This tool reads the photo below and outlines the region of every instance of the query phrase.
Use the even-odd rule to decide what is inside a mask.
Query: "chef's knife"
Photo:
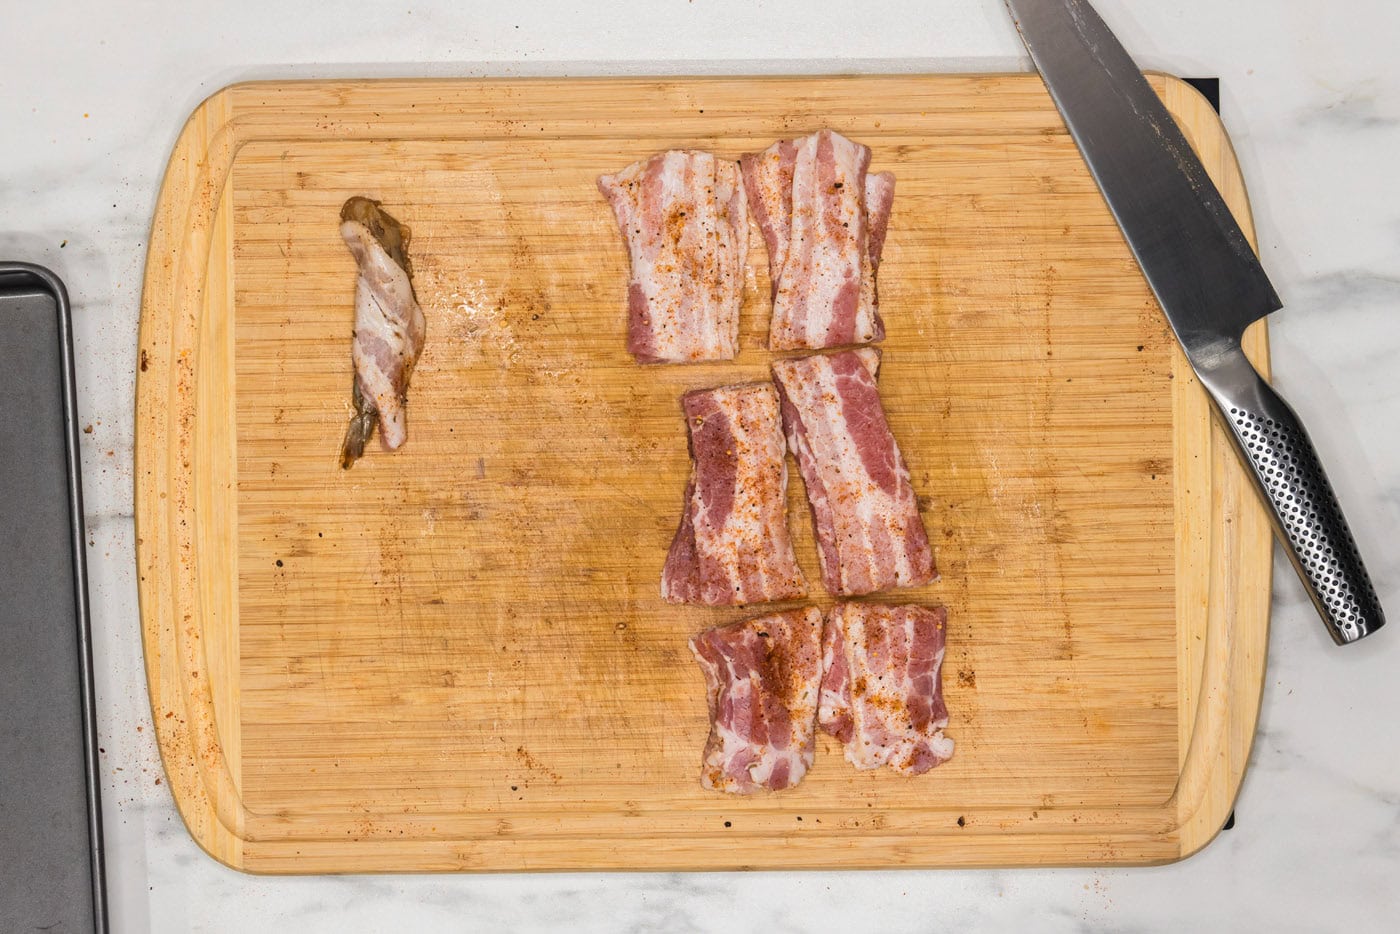
[[[1352,643],[1385,625],[1382,609],[1351,533],[1311,441],[1295,413],[1258,374],[1243,354],[1240,340],[1247,326],[1282,305],[1238,224],[1179,129],[1130,57],[1086,0],[1005,0],[1036,66],[1195,371],[1215,403],[1272,514],[1274,525],[1335,643]]]

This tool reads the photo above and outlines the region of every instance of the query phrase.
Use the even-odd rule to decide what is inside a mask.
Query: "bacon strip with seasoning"
[[[359,196],[347,199],[341,211],[340,235],[357,263],[358,273],[355,295],[355,321],[352,345],[353,372],[352,397],[354,412],[341,448],[341,467],[348,469],[363,454],[364,446],[377,427],[384,450],[397,450],[407,439],[406,410],[408,385],[425,341],[426,321],[413,290],[411,263],[407,253],[411,230],[384,211],[378,202]]]
[[[740,161],[751,208],[767,244],[774,303],[769,340],[770,349],[817,349],[878,341],[884,336],[875,277],[883,247],[894,191],[894,177],[891,173],[869,174],[870,149],[828,129],[801,139],[780,141],[761,153],[743,155]]]
[[[816,533],[823,584],[832,595],[856,595],[925,584],[936,577],[933,557],[906,465],[886,419],[875,382],[878,352],[868,349],[778,360],[771,367],[781,397],[784,428],[804,481]]]
[[[820,609],[809,607],[713,628],[691,638],[690,646],[705,675],[711,730],[704,750],[701,781],[705,788],[739,794],[792,787],[800,782],[813,763],[821,678],[823,617]]]
[[[739,160],[751,212],[764,238],[767,249],[772,294],[776,296],[779,281],[785,261],[791,225],[792,201],[792,180],[799,140],[780,140],[762,152],[745,154]]]
[[[641,363],[684,362],[733,359],[737,352],[739,315],[745,278],[749,234],[746,196],[738,164],[698,150],[671,150],[633,164],[615,174],[600,176],[597,187],[610,203],[630,254],[627,349]]]
[[[941,672],[945,649],[947,612],[943,607],[893,606],[845,602],[832,608],[827,615],[823,637],[823,668],[818,721],[821,729],[844,743],[846,759],[861,771],[887,766],[903,774],[918,775],[950,759],[955,744],[941,732],[948,726],[948,712],[942,695]]]
[[[770,602],[803,597],[808,589],[793,552],[786,515],[787,467],[777,391],[771,383],[753,383],[689,392],[681,399],[689,434],[692,473],[686,488],[682,518],[663,569],[661,594],[668,602],[725,605]]]

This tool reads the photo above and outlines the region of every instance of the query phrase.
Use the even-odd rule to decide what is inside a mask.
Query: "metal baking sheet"
[[[69,307],[62,283],[50,271],[29,264],[0,262],[0,397],[7,401],[6,438],[0,450],[0,728],[0,931],[107,931],[94,706],[85,569],[77,421]]]

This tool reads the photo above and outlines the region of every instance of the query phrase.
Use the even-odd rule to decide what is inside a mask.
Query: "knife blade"
[[[1086,0],[1005,0],[1021,37],[1181,345],[1216,408],[1270,511],[1273,524],[1334,642],[1352,643],[1384,626],[1384,614],[1360,553],[1313,445],[1297,415],[1252,367],[1240,347],[1245,327],[1283,305],[1242,230],[1176,123],[1121,44]]]

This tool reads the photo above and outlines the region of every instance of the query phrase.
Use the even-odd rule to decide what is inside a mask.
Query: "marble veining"
[[[346,3],[338,10],[257,0],[239,4],[91,4],[77,17],[58,4],[27,9],[24,41],[7,43],[0,97],[0,256],[46,263],[66,280],[74,301],[86,495],[113,928],[117,932],[547,931],[615,932],[1012,930],[1016,931],[1391,930],[1400,908],[1400,726],[1400,625],[1343,652],[1331,646],[1287,564],[1277,556],[1273,631],[1259,733],[1232,829],[1184,864],[1136,870],[706,874],[592,874],[263,878],[231,872],[200,853],[185,831],[164,786],[145,693],[135,591],[131,452],[137,319],[146,241],[161,172],[183,120],[203,96],[234,80],[271,77],[1011,70],[1029,67],[999,0],[891,0],[862,7],[800,0],[578,3]],[[1392,614],[1400,617],[1400,430],[1400,187],[1394,179],[1400,148],[1400,7],[1380,0],[1183,0],[1169,5],[1098,0],[1097,7],[1145,68],[1222,78],[1223,111],[1252,193],[1262,254],[1286,306],[1270,320],[1277,381],[1317,439]]]

